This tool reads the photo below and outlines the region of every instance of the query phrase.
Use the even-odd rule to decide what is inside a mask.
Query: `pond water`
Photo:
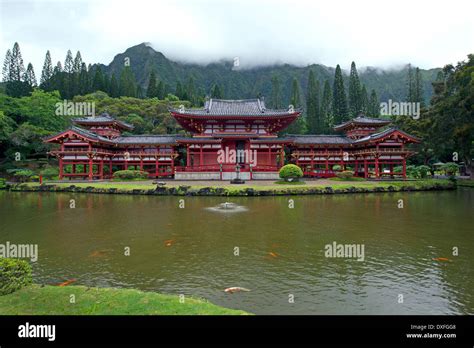
[[[230,198],[216,197],[180,197],[0,192],[0,243],[38,243],[39,257],[33,264],[35,283],[56,284],[75,277],[77,284],[102,287],[122,287],[202,297],[216,304],[260,314],[474,314],[474,232],[473,223],[474,189],[459,189],[455,191],[311,196]],[[326,245],[359,244],[364,249],[363,262],[353,258],[326,258]],[[227,293],[223,290],[229,287],[242,287],[252,290],[248,292]],[[218,209],[225,201],[235,204],[240,210]],[[453,256],[453,247],[459,248],[459,256]],[[71,199],[75,199],[75,208],[70,208]]]

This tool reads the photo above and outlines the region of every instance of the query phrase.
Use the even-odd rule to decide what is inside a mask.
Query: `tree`
[[[64,64],[64,72],[68,73],[72,73],[73,71],[74,64],[73,61],[72,54],[71,50],[68,50],[67,53]]]
[[[197,100],[196,95],[195,88],[195,82],[193,77],[191,75],[188,80],[186,88],[186,92],[187,100],[188,100],[193,104],[191,105],[195,105]]]
[[[154,70],[152,70],[152,72],[150,74],[146,95],[148,98],[152,98],[157,97],[158,92],[157,94],[156,76]]]
[[[301,107],[301,101],[300,88],[299,83],[296,77],[295,77],[292,82],[291,92],[290,105],[293,105],[293,107],[297,108]],[[284,133],[297,134],[301,134],[305,133],[306,127],[304,118],[300,115],[287,129]]]
[[[219,99],[223,99],[223,94],[218,84],[214,84],[212,88],[211,89],[211,98]]]
[[[323,133],[328,133],[333,131],[334,122],[332,115],[332,96],[330,84],[329,80],[326,80],[324,84],[322,97],[321,104],[321,118],[323,122]]]
[[[83,62],[81,65],[81,69],[80,69],[78,86],[79,94],[83,95],[91,91],[90,89],[90,85],[89,76],[86,64]]]
[[[10,72],[11,56],[11,52],[9,48],[6,53],[4,62],[3,63],[2,72],[2,76],[3,82],[8,82],[10,79]]]
[[[130,66],[125,66],[122,70],[120,75],[119,88],[119,92],[120,96],[124,96],[135,97],[137,93],[135,78],[132,71],[131,70]]]
[[[50,85],[49,84],[51,78],[52,78],[53,74],[53,70],[50,52],[49,49],[46,53],[45,59],[40,80],[40,87],[46,90],[49,90]]]
[[[380,115],[380,103],[377,95],[375,90],[373,89],[372,89],[368,106],[368,116],[373,117],[379,117]]]
[[[22,77],[25,71],[25,70],[21,53],[19,45],[16,41],[12,49],[9,70],[9,81],[21,81],[21,77]]]
[[[351,67],[349,81],[349,98],[348,96],[349,105],[350,117],[354,118],[360,113],[362,109],[361,104],[361,86],[355,62],[352,62]]]
[[[406,100],[409,102],[413,102],[415,98],[414,95],[414,82],[412,68],[411,64],[408,64],[407,75],[407,79],[406,83],[407,87],[407,93]]]
[[[319,81],[316,80],[315,75],[313,70],[310,70],[308,79],[307,94],[306,103],[308,132],[312,134],[317,134],[322,132],[323,126],[320,116],[320,90]]]
[[[274,75],[273,74],[271,81],[271,106],[276,109],[280,109],[282,107],[281,102],[281,95],[280,82],[278,76]]]
[[[105,91],[104,84],[104,78],[101,67],[99,66],[97,66],[95,70],[94,76],[92,84],[92,90],[95,91]]]
[[[80,73],[82,66],[83,63],[80,51],[77,51],[73,64],[73,72],[76,73]]]
[[[180,81],[177,81],[176,90],[175,89],[175,94],[181,101],[183,98],[183,89],[182,85]]]
[[[342,73],[340,66],[338,64],[335,71],[335,77],[333,87],[333,96],[332,94],[333,99],[332,108],[334,119],[335,124],[339,124],[344,122],[348,120],[348,113],[347,102]]]
[[[119,86],[115,73],[113,73],[111,78],[110,85],[110,96],[115,98],[119,96]]]
[[[413,100],[415,102],[419,102],[422,108],[423,106],[424,108],[424,97],[423,80],[422,78],[420,69],[417,67],[415,70],[415,74],[414,89],[413,94],[414,92]]]
[[[163,100],[165,95],[165,85],[163,81],[160,81],[157,86],[157,95],[158,99]]]
[[[23,81],[27,83],[30,87],[35,87],[37,86],[37,82],[32,64],[30,62],[27,67],[27,69],[23,77]]]
[[[366,87],[365,85],[362,85],[361,94],[360,92],[361,108],[361,112],[365,115],[369,114],[368,113],[369,101],[369,99]]]

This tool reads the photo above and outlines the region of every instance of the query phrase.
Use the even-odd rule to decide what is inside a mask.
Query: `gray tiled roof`
[[[233,100],[210,99],[205,102],[204,108],[188,109],[178,109],[170,108],[170,111],[181,114],[204,116],[279,116],[283,116],[291,114],[288,109],[267,109],[263,100],[261,99]],[[302,110],[294,108],[294,112],[300,113]]]
[[[390,123],[390,121],[388,120],[377,118],[372,118],[361,115],[355,118],[338,125],[334,126],[334,129],[340,129],[344,128],[348,125],[353,124],[358,124],[377,125],[382,126]]]
[[[134,135],[132,136],[123,136],[113,139],[113,142],[120,144],[175,144],[177,139],[183,137],[180,135]]]
[[[362,143],[367,141],[374,140],[382,138],[395,131],[397,131],[402,134],[408,137],[412,138],[416,140],[420,140],[419,139],[403,131],[398,129],[399,128],[392,127],[380,132],[371,134],[371,135],[355,140],[354,143]]]
[[[94,116],[84,117],[72,119],[73,122],[78,123],[86,124],[89,123],[93,124],[96,123],[110,123],[114,122],[121,125],[125,128],[129,129],[133,129],[133,126],[125,122],[116,119],[112,117],[106,113],[104,113],[99,116]]]
[[[353,140],[345,136],[339,135],[287,135],[288,138],[293,140],[294,144],[349,144],[353,142]]]

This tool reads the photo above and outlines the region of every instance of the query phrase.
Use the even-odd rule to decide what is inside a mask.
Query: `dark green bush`
[[[16,181],[23,182],[24,182],[28,181],[31,177],[35,175],[34,172],[28,169],[23,169],[15,171],[13,175]]]
[[[347,171],[337,172],[336,175],[337,177],[343,179],[349,179],[353,177],[354,173],[353,171],[345,170]]]
[[[4,189],[6,186],[6,180],[4,178],[0,178],[0,189]]]
[[[121,170],[120,171],[116,171],[113,175],[114,179],[128,180],[141,179],[147,179],[149,174],[145,171],[135,170]]]
[[[342,169],[340,165],[333,165],[332,168],[333,171],[338,171]]]
[[[426,178],[430,172],[431,168],[429,166],[423,165],[421,165],[417,167],[418,177],[421,178]]]
[[[59,176],[59,169],[56,167],[46,167],[48,168],[44,168],[40,173],[44,179],[53,179]]]
[[[301,168],[299,166],[292,164],[287,164],[280,169],[279,173],[279,177],[285,180],[291,179],[289,181],[300,178],[303,176],[303,172]]]
[[[27,261],[23,260],[7,258],[0,258],[0,295],[5,295],[13,292],[20,289],[24,286],[32,283],[32,272],[30,264]]]

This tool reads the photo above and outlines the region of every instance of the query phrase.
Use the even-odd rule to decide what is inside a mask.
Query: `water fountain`
[[[224,202],[212,207],[207,207],[206,209],[210,211],[217,212],[226,213],[243,212],[248,210],[246,207],[235,204],[237,203],[228,202]]]

